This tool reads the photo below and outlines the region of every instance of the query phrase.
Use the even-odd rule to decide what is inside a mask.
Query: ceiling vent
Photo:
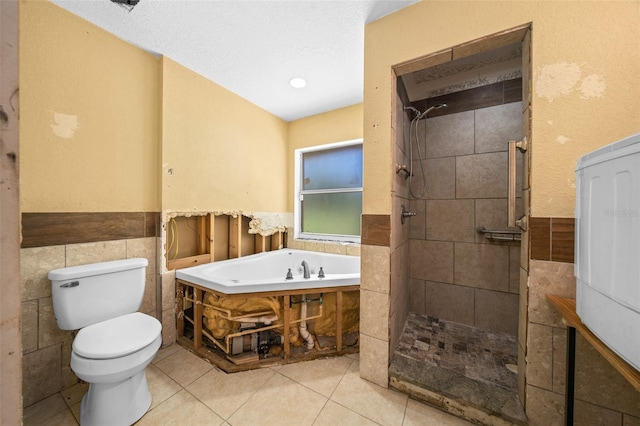
[[[128,10],[129,12],[138,4],[140,0],[111,0],[112,2],[117,4]]]

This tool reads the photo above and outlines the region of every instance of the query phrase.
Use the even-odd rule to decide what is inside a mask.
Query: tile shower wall
[[[522,132],[522,101],[446,115],[421,120],[419,133],[427,187],[424,198],[411,201],[410,209],[419,214],[410,220],[409,260],[410,308],[412,312],[434,316],[446,320],[516,335],[518,328],[520,242],[491,242],[476,230],[481,227],[500,230],[507,229],[508,140],[520,140]],[[414,149],[414,193],[422,183],[417,151]],[[522,204],[518,197],[518,207]],[[518,180],[517,188],[522,186]]]
[[[137,257],[143,257],[148,259],[145,293],[140,311],[156,317],[160,316],[158,299],[160,292],[157,288],[159,277],[156,268],[159,239],[155,237],[139,238],[72,244],[25,248],[21,249],[22,325],[23,353],[23,405],[28,406],[77,383],[77,379],[70,368],[71,344],[74,336],[73,332],[60,330],[57,326],[54,315],[51,297],[51,284],[47,277],[48,272],[53,269],[91,263]],[[175,320],[171,317],[169,322],[163,321],[163,339],[171,340],[171,332],[175,336]],[[161,293],[174,294],[173,287]]]
[[[410,202],[409,180],[401,173],[395,173],[392,188],[392,204],[390,250],[390,268],[389,309],[388,331],[389,335],[389,353],[392,354],[399,340],[409,313],[410,301],[410,294],[407,290],[407,284],[409,280],[410,224],[415,217],[409,218],[402,224],[401,217],[403,204],[409,211],[411,207]],[[404,110],[404,106],[410,104],[404,85],[398,84],[395,108],[394,121],[392,127],[395,153],[394,157],[400,165],[409,164],[410,146],[409,142],[411,117],[408,112]]]

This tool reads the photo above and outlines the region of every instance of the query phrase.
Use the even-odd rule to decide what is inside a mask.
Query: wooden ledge
[[[548,300],[561,315],[565,324],[569,327],[575,328],[603,357],[626,379],[633,385],[636,390],[640,391],[640,371],[637,370],[614,352],[596,336],[582,322],[576,312],[576,299],[565,298],[554,295],[546,295]]]

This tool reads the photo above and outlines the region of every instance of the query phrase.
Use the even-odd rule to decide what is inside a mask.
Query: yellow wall
[[[159,163],[158,142],[159,132],[158,59],[73,15],[47,1],[24,1],[20,1],[20,141],[21,211],[29,212],[157,211],[161,205],[157,182]]]
[[[294,153],[296,149],[362,138],[363,134],[363,104],[358,104],[297,120],[289,123],[289,152],[287,158],[287,177],[288,185],[287,205],[289,213],[293,211],[294,169]]]
[[[574,213],[574,170],[577,159],[586,152],[640,131],[640,1],[510,1],[424,1],[367,25],[365,31],[365,100],[364,104],[365,170],[364,214],[389,214],[391,210],[391,98],[391,67],[396,64],[523,24],[532,22],[532,112],[532,215],[542,217],[572,217]]]
[[[47,1],[24,1],[20,2],[20,61],[21,211],[26,212],[194,211],[240,210],[247,212],[285,212],[287,207],[287,123],[238,96],[167,58],[157,58]]]
[[[162,96],[162,211],[241,210],[245,212],[286,212],[287,158],[287,123],[240,97],[165,57],[162,66],[163,77]]]

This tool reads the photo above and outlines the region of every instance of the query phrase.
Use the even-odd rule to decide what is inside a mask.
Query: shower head
[[[442,104],[437,104],[430,107],[422,113],[419,115],[418,119],[422,119],[423,118],[429,113],[433,110],[447,107],[447,104],[445,103],[440,103]]]

